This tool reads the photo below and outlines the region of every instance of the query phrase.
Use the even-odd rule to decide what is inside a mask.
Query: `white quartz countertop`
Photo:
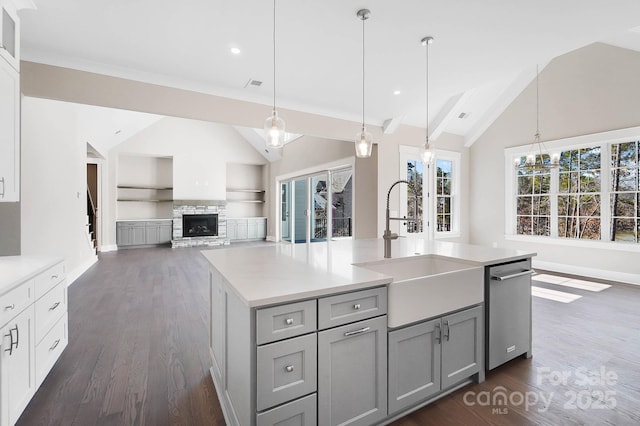
[[[64,259],[48,256],[0,256],[0,295],[4,294],[21,283],[28,280],[33,277],[62,261]]]
[[[383,253],[384,243],[382,239],[336,240],[329,243],[295,244],[283,243],[267,247],[233,248],[222,250],[205,250],[201,252],[208,261],[226,280],[241,299],[250,307],[257,307],[378,286],[392,283],[392,277],[363,268],[355,265],[384,260]],[[537,253],[509,249],[495,248],[448,242],[403,238],[392,241],[392,258],[403,258],[424,255],[434,255],[461,260],[484,266],[530,258]]]

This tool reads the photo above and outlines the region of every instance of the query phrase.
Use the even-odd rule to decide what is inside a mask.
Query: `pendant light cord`
[[[539,138],[540,134],[539,129],[539,67],[540,66],[536,65],[536,134],[536,138]]]
[[[426,46],[426,83],[425,87],[426,87],[425,91],[426,105],[426,143],[428,146],[429,140],[429,104],[428,100],[429,84],[429,41],[427,40],[425,44]]]
[[[362,58],[362,130],[364,133],[365,127],[365,22],[368,17],[364,16],[362,18],[363,25],[362,28],[362,53],[363,51]]]
[[[276,109],[276,0],[273,0],[273,112],[275,115]]]

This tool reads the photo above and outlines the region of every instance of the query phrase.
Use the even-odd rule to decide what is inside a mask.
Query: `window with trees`
[[[599,240],[601,236],[601,206],[600,202],[601,196],[601,147],[593,147],[562,151],[560,158],[558,196],[558,237]]]
[[[611,220],[609,231],[609,240],[614,241],[639,242],[640,224],[640,212],[639,145],[639,141],[625,142],[611,145],[611,186],[610,190]]]
[[[409,160],[406,162],[407,172],[407,179],[415,190],[415,192],[409,187],[406,188],[407,202],[407,217],[416,218],[423,218],[423,192],[424,164],[418,160]],[[407,233],[418,233],[423,231],[423,221],[419,221],[417,222],[411,222],[407,223]]]
[[[554,141],[545,143],[560,151],[559,167],[544,171],[521,170],[510,168],[514,180],[508,186],[513,198],[507,201],[507,208],[511,210],[506,228],[514,235],[551,237],[560,239],[591,240],[626,243],[640,243],[640,128],[575,138],[567,141]],[[524,155],[523,148],[507,148],[507,164]],[[578,142],[582,139],[591,141],[581,146]],[[594,142],[600,136],[604,142]]]
[[[550,199],[550,184],[551,176],[549,171],[518,170],[517,175],[517,233],[520,235],[533,235],[550,236],[550,225],[551,216]]]
[[[437,232],[450,232],[452,223],[452,205],[453,167],[453,161],[449,160],[436,160],[436,227]]]

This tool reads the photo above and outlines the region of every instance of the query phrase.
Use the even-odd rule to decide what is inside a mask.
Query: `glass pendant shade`
[[[424,144],[420,146],[419,154],[422,162],[426,164],[430,164],[432,161],[433,156],[433,152],[431,150],[428,142],[425,142]]]
[[[368,158],[371,156],[372,150],[373,141],[372,136],[369,132],[367,132],[365,127],[362,127],[362,130],[356,134],[355,140],[355,144],[356,156],[359,158]]]
[[[274,110],[271,116],[266,119],[264,124],[264,128],[267,145],[270,148],[280,148],[284,145],[285,129],[285,123],[283,119],[278,116],[276,111]]]

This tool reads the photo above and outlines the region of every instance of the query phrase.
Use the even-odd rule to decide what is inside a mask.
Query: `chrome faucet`
[[[384,258],[391,258],[391,240],[394,240],[398,238],[398,234],[390,232],[390,221],[395,220],[418,223],[419,219],[418,217],[412,218],[405,218],[407,217],[400,218],[390,217],[389,201],[391,190],[397,185],[401,183],[406,183],[415,196],[415,214],[418,215],[418,196],[417,192],[411,183],[406,180],[398,180],[392,184],[387,193],[386,208],[386,228],[383,235],[384,243]]]

